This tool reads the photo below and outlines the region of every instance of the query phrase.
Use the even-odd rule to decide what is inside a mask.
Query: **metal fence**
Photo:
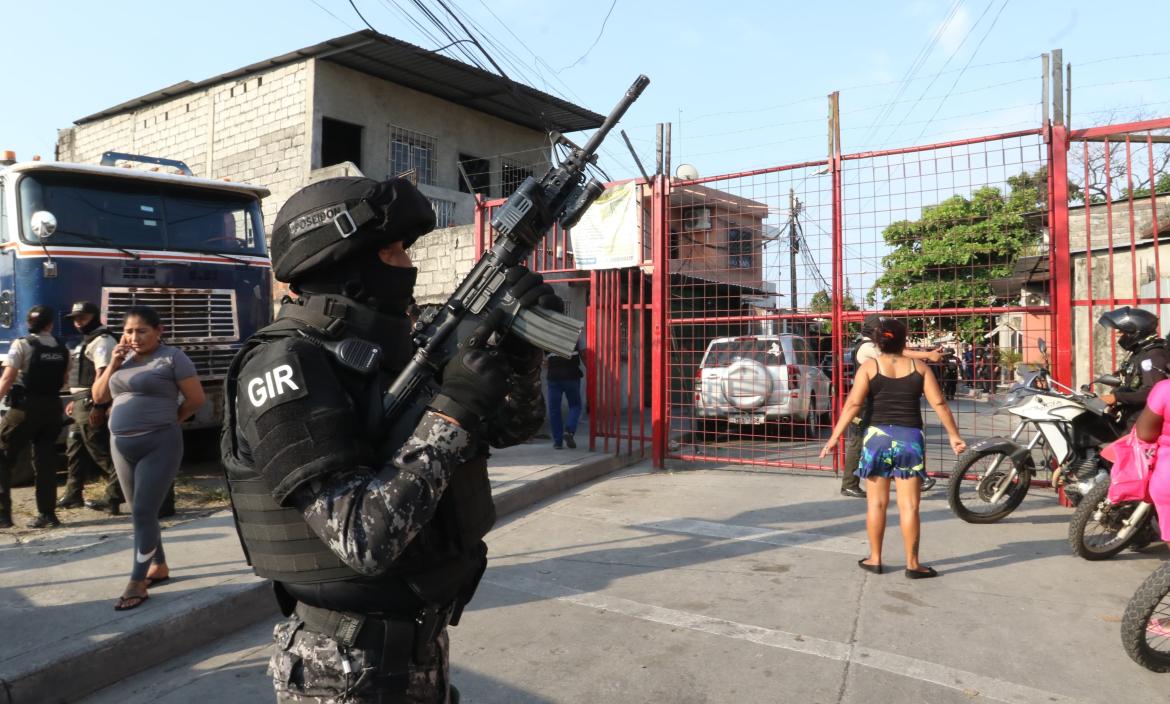
[[[992,401],[1012,383],[1021,365],[1047,364],[1057,380],[1075,387],[1118,365],[1113,337],[1094,323],[1103,311],[1127,303],[1170,314],[1170,280],[1162,274],[1163,233],[1170,223],[1170,118],[1070,132],[1062,125],[909,148],[851,154],[834,151],[827,159],[691,180],[657,177],[641,182],[643,262],[626,270],[577,271],[569,235],[555,231],[528,263],[579,294],[586,323],[587,393],[592,447],[621,454],[651,450],[656,466],[673,459],[840,472],[842,452],[821,460],[818,456],[852,383],[854,344],[866,315],[893,316],[907,323],[912,347],[947,355],[941,362],[929,361],[967,442],[1011,432],[1007,419],[992,414]],[[946,474],[955,460],[940,425],[926,406],[929,471]],[[500,201],[479,204],[479,248],[489,241],[490,212]],[[1051,357],[1041,354],[1041,340],[1047,341]]]

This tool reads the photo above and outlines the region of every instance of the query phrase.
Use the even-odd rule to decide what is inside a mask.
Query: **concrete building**
[[[288,195],[319,177],[354,171],[347,161],[374,179],[410,173],[434,205],[440,228],[469,224],[473,217],[475,193],[494,198],[506,195],[526,176],[547,167],[550,152],[547,132],[553,130],[567,133],[599,127],[604,117],[571,103],[422,48],[370,31],[362,30],[195,83],[185,81],[82,118],[59,132],[56,157],[64,162],[97,163],[106,150],[160,156],[184,160],[197,176],[245,181],[268,187],[273,194],[263,202],[268,228]],[[474,246],[467,228],[438,236],[450,261],[470,265]],[[422,285],[451,288],[467,269],[441,267],[424,257],[420,264]]]
[[[1112,336],[1095,324],[1102,313],[1124,305],[1134,305],[1133,298],[1142,302],[1137,306],[1158,314],[1162,322],[1162,334],[1170,332],[1170,305],[1164,303],[1170,295],[1170,195],[1159,195],[1155,198],[1143,197],[1068,209],[1074,315],[1073,349],[1074,381],[1077,385],[1087,382],[1098,375],[1114,371],[1118,358]]]

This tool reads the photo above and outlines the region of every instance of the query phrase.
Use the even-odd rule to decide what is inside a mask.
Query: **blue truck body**
[[[6,354],[10,342],[27,334],[25,321],[30,306],[47,303],[59,312],[54,332],[71,346],[81,338],[65,315],[74,301],[89,300],[100,305],[105,322],[115,331],[121,329],[123,313],[130,305],[149,304],[159,311],[165,327],[164,340],[185,350],[195,364],[209,400],[189,424],[190,429],[219,427],[222,413],[222,381],[234,353],[248,336],[272,320],[272,287],[260,202],[269,192],[263,187],[132,168],[47,162],[0,164],[0,353]]]

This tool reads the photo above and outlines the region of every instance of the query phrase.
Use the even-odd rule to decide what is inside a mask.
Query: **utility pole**
[[[797,273],[796,275],[797,260],[800,244],[797,227],[797,220],[801,207],[801,202],[796,198],[794,189],[790,188],[788,229],[789,235],[790,305],[791,312],[795,314],[798,309]]]

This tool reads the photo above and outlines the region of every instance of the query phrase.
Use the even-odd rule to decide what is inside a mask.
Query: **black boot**
[[[41,513],[28,524],[28,528],[40,528],[59,527],[61,524],[55,513],[48,513],[50,514]]]
[[[0,496],[0,529],[12,528],[13,524],[11,518],[11,502],[10,495],[6,492]]]
[[[87,500],[84,505],[92,510],[103,512],[115,516],[120,515],[120,502],[116,502],[103,500]]]
[[[84,505],[84,499],[80,492],[66,492],[56,503],[56,507],[64,509],[74,508],[78,508]]]

